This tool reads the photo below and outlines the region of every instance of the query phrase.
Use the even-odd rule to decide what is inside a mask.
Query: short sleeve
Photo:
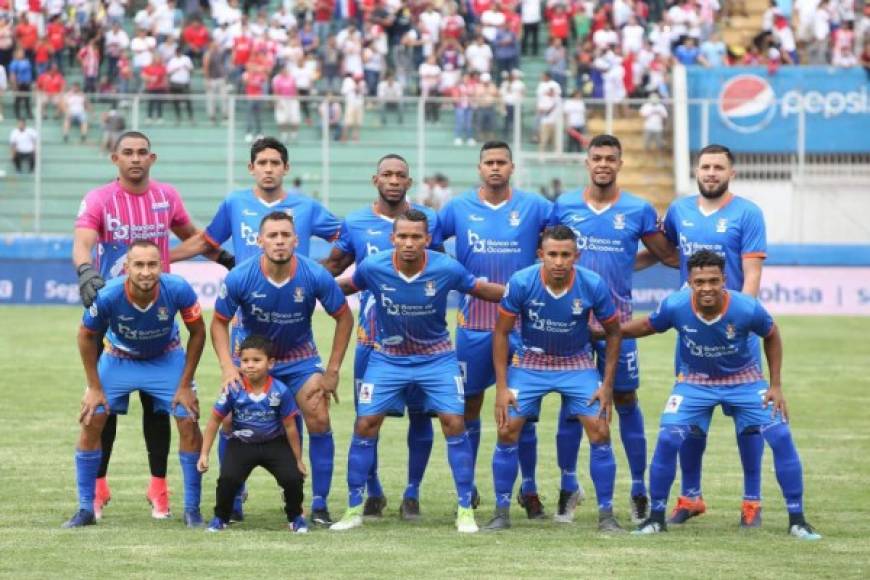
[[[755,207],[753,210],[746,213],[742,225],[741,248],[741,257],[766,257],[766,229],[762,212]]]
[[[280,418],[283,420],[296,415],[300,412],[299,411],[292,392],[289,388],[285,388],[282,393],[279,410]]]
[[[457,261],[451,259],[451,273],[453,277],[453,281],[452,288],[462,293],[470,293],[478,283],[478,279],[472,274],[461,264]]]
[[[649,315],[648,320],[650,326],[655,332],[659,333],[664,332],[673,326],[671,302],[677,294],[674,294],[664,299],[655,311]]]
[[[678,238],[678,233],[676,227],[676,211],[672,205],[668,210],[664,219],[663,224],[664,233],[666,237],[673,245],[678,246],[679,241]]]
[[[191,285],[183,280],[178,286],[176,290],[175,297],[176,306],[180,312],[183,320],[186,323],[194,322],[202,317],[201,308],[196,294]]]
[[[177,190],[168,186],[161,186],[166,188],[172,198],[172,214],[170,222],[170,227],[172,228],[184,226],[191,222],[191,219],[185,207],[181,197]]]
[[[429,249],[433,249],[440,252],[443,248],[444,236],[440,220],[437,213],[433,212],[429,219],[429,233],[431,237],[431,241],[429,245]]]
[[[592,309],[596,319],[601,322],[607,322],[616,316],[616,311],[610,291],[602,278],[598,277],[595,285],[593,289],[594,302]]]
[[[325,240],[332,242],[338,237],[342,224],[338,218],[318,202],[314,202],[312,210],[312,234]]]
[[[368,278],[370,274],[370,260],[365,260],[357,265],[350,281],[357,290],[364,290],[369,288]]]
[[[456,204],[455,200],[450,200],[440,211],[438,214],[438,222],[442,241],[455,236],[455,212],[454,208]]]
[[[643,236],[651,235],[659,232],[660,230],[658,222],[658,217],[652,205],[644,202],[640,217],[640,235]]]
[[[209,242],[216,247],[221,245],[231,237],[232,228],[230,204],[228,199],[224,199],[219,206],[217,211],[209,224],[205,230],[205,234]]]
[[[89,308],[84,309],[82,321],[82,325],[88,330],[95,333],[103,333],[108,329],[110,320],[110,313],[108,305],[99,293],[97,298]]]
[[[232,319],[239,306],[239,278],[232,275],[232,271],[224,280],[221,285],[215,305],[215,315],[226,320]]]
[[[520,280],[514,275],[508,282],[505,288],[505,292],[499,305],[499,311],[512,316],[517,316],[521,313],[523,304],[525,297],[525,289]]]
[[[341,224],[339,231],[338,238],[335,240],[334,247],[346,255],[356,256],[355,255],[351,233],[346,220],[344,220]]]
[[[333,277],[325,268],[319,267],[317,275],[317,297],[320,302],[329,315],[334,316],[340,313],[343,309],[347,308],[347,303],[343,293]]]
[[[754,333],[762,337],[765,337],[769,335],[774,325],[774,321],[771,315],[764,307],[759,300],[754,299],[754,307],[751,319],[752,322],[750,330]]]
[[[75,228],[85,228],[95,230],[99,232],[103,230],[102,209],[102,205],[100,197],[100,190],[96,189],[87,193],[81,203],[79,209],[75,223]]]
[[[222,418],[228,415],[232,411],[236,397],[232,390],[228,387],[224,387],[213,407],[213,412],[217,417]]]

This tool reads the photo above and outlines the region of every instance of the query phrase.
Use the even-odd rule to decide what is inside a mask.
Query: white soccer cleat
[[[348,508],[342,518],[328,528],[332,531],[344,531],[363,526],[363,507],[361,503],[359,506]]]
[[[479,532],[479,528],[474,516],[474,510],[469,507],[467,508],[459,507],[457,511],[456,524],[457,531],[461,533],[475,533]]]
[[[655,520],[648,518],[636,529],[631,532],[634,535],[646,535],[657,534],[668,531],[665,524]]]
[[[802,540],[814,541],[822,539],[822,536],[815,531],[807,522],[802,524],[797,524],[790,526],[789,531],[790,535]]]

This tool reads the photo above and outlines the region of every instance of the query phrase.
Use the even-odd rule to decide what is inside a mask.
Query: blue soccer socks
[[[656,447],[650,467],[651,516],[661,514],[666,511],[669,493],[676,475],[678,455],[682,446],[690,439],[691,427],[685,425],[661,426]]]
[[[521,492],[523,495],[536,494],[537,492],[535,472],[537,463],[537,436],[535,424],[527,421],[523,426],[520,436],[518,446],[518,455],[522,478]]]
[[[507,443],[497,443],[493,454],[492,465],[493,481],[497,508],[506,508],[510,507],[513,486],[515,482],[519,469],[518,452],[518,445]]]
[[[362,505],[364,498],[365,484],[374,459],[377,442],[377,438],[369,438],[353,435],[348,455],[347,479],[348,489],[348,504],[351,508]]]
[[[612,502],[615,482],[616,468],[616,463],[612,445],[608,443],[590,443],[590,457],[589,466],[591,478],[595,487],[599,510],[607,510],[612,509]]]
[[[764,439],[758,429],[751,429],[738,434],[736,438],[744,475],[744,501],[761,501],[761,473],[764,448]]]
[[[788,424],[778,423],[764,430],[762,435],[771,448],[773,454],[775,473],[785,499],[787,510],[790,514],[798,514],[803,512],[803,485],[801,461],[794,443]]]
[[[201,498],[201,483],[202,475],[197,468],[197,464],[199,457],[199,452],[179,452],[179,458],[183,476],[184,496],[184,508],[185,512],[192,510],[199,510]]]
[[[448,460],[454,480],[460,508],[470,508],[473,488],[473,467],[471,446],[467,434],[463,433],[462,435],[446,437]]]
[[[564,404],[560,411],[557,429],[556,438],[557,463],[561,473],[560,489],[563,491],[574,492],[579,489],[577,474],[578,455],[583,433],[582,424],[577,420],[569,421],[567,408]]]
[[[617,405],[616,410],[619,416],[620,437],[627,459],[631,476],[631,496],[646,496],[645,474],[647,463],[647,445],[644,430],[644,421],[642,411],[636,402],[628,405]]]
[[[703,455],[706,448],[707,440],[707,435],[700,432],[691,432],[679,450],[679,457],[681,472],[681,495],[690,498],[696,498],[702,495],[701,484]]]
[[[94,508],[94,501],[97,475],[100,466],[102,455],[102,450],[86,451],[76,449],[75,456],[76,477],[79,505],[79,509],[93,512]]]
[[[309,449],[309,460],[311,465],[312,497],[312,511],[327,509],[326,501],[330,491],[334,466],[334,458],[335,450],[333,434],[330,430],[322,433],[309,433],[310,444]],[[374,450],[371,459],[374,463]]]
[[[424,413],[409,413],[409,425],[407,437],[407,443],[409,452],[408,467],[408,483],[404,494],[405,498],[418,499],[420,486],[430,457],[433,444],[434,434],[431,417]]]

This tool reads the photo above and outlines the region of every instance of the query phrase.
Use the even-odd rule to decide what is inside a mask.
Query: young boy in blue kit
[[[255,467],[262,466],[272,474],[284,491],[285,509],[289,529],[295,533],[308,533],[308,525],[302,514],[303,482],[307,469],[301,457],[301,443],[294,418],[299,412],[292,393],[285,384],[268,375],[274,364],[271,341],[263,336],[253,335],[246,338],[240,346],[240,372],[243,384],[237,389],[227,388],[221,394],[215,405],[204,435],[203,445],[198,464],[199,472],[207,472],[209,465],[209,454],[224,417],[232,412],[232,428],[225,456],[221,464],[216,493],[215,516],[206,531],[215,532],[226,529],[232,511],[235,495]]]

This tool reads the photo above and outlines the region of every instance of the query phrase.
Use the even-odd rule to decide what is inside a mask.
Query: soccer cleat
[[[400,508],[400,518],[405,521],[416,521],[420,519],[421,515],[419,501],[415,498],[404,497]]]
[[[541,519],[546,517],[545,515],[543,506],[537,493],[523,494],[520,489],[520,493],[517,494],[517,500],[520,506],[521,506],[525,509],[528,519]]]
[[[337,522],[332,524],[329,529],[332,531],[344,531],[362,526],[363,522],[363,510],[362,505],[352,507],[348,508],[342,518]]]
[[[191,528],[199,528],[204,526],[204,521],[201,514],[199,509],[192,509],[190,510],[185,510],[183,516],[183,520],[186,527]]]
[[[387,505],[387,499],[383,496],[374,496],[376,497],[368,496],[364,504],[363,516],[367,518],[379,518],[383,517],[383,512]]]
[[[228,523],[218,517],[214,517],[209,524],[205,531],[214,533],[215,532],[220,532],[226,530],[228,526]]]
[[[102,512],[105,506],[108,505],[111,499],[111,493],[106,478],[97,478],[96,485],[94,503],[94,512],[95,518],[99,521],[102,517]]]
[[[146,498],[152,507],[151,518],[158,519],[166,519],[171,516],[169,502],[169,491],[167,487],[165,479],[153,477],[146,495]]]
[[[473,509],[477,509],[480,505],[481,499],[480,495],[476,486],[472,488],[471,505]]]
[[[62,528],[68,529],[89,526],[97,524],[94,512],[83,509],[81,509],[68,520],[62,524]]]
[[[822,539],[821,535],[815,531],[813,527],[806,522],[803,523],[791,525],[789,529],[789,534],[799,539],[804,540],[813,541]]]
[[[665,523],[652,518],[648,518],[640,524],[637,529],[632,531],[632,535],[646,535],[667,532],[667,527]]]
[[[670,516],[667,523],[672,524],[682,524],[691,518],[698,516],[706,512],[706,506],[701,496],[695,499],[684,496],[680,496],[677,503]]]
[[[611,510],[600,510],[598,520],[598,531],[604,533],[624,533],[624,529],[620,525],[613,514]]]
[[[316,526],[327,527],[332,525],[333,521],[329,512],[326,508],[312,510],[311,515],[311,519],[312,523]]]
[[[307,534],[309,531],[308,525],[304,517],[301,515],[297,516],[293,522],[288,524],[288,527],[291,532],[295,534]]]
[[[497,508],[494,517],[483,527],[483,531],[490,532],[508,529],[511,527],[509,508],[505,507]]]
[[[762,524],[762,508],[759,501],[752,501],[744,500],[742,504],[740,523],[740,528],[747,529],[756,528],[760,528]]]
[[[638,495],[636,496],[632,496],[631,501],[631,519],[633,524],[638,525],[644,522],[649,517],[649,500],[647,496],[643,495]]]
[[[582,500],[582,496],[579,489],[573,492],[560,489],[560,493],[557,512],[554,516],[554,521],[561,523],[572,523],[574,518],[575,509]]]
[[[464,508],[460,506],[457,511],[456,524],[457,531],[461,533],[477,533],[479,529],[474,516],[474,510],[470,507]]]

